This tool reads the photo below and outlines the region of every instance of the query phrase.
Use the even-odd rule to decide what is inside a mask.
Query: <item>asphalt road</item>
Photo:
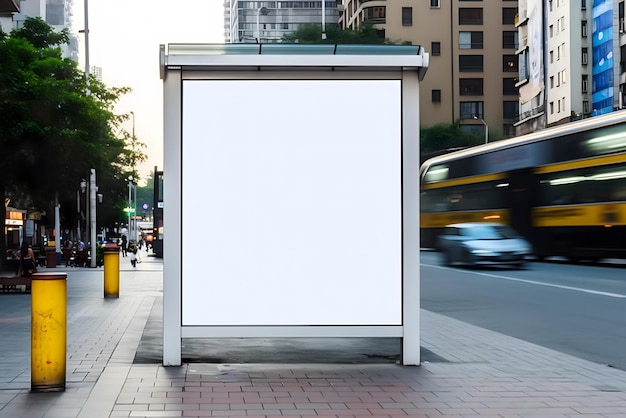
[[[626,370],[626,262],[600,265],[577,265],[555,262],[531,263],[527,269],[492,268],[478,269],[442,267],[441,254],[434,252],[421,252],[421,308],[439,313],[495,331],[595,362]]]

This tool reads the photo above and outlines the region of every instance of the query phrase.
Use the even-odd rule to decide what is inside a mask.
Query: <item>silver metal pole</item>
[[[81,221],[81,212],[80,199],[80,195],[81,191],[79,189],[77,192],[77,212],[78,216],[77,223],[77,233],[76,238],[77,240],[81,238],[81,225],[80,227]]]
[[[129,187],[128,204],[128,231],[127,244],[130,240],[131,234],[131,215],[132,187],[132,177],[131,177],[127,180],[129,180],[128,187]]]
[[[90,229],[91,251],[91,267],[94,268],[96,267],[96,245],[97,230],[96,221],[96,178],[96,170],[91,168],[90,173],[90,195],[89,199],[90,203],[90,215],[91,225]]]
[[[262,7],[258,7],[257,12],[256,21],[257,43],[261,43],[260,28],[260,16]]]
[[[322,13],[321,20],[322,30],[321,39],[324,40],[327,38],[325,30],[325,21],[326,17],[325,4],[325,0],[322,0],[321,6],[322,8]]]
[[[85,72],[87,93],[88,95],[90,91],[89,86],[90,63],[89,60],[89,36],[88,13],[88,0],[84,0],[84,20],[85,26],[84,30],[85,36]]]

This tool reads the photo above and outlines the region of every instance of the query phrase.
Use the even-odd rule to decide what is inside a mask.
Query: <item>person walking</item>
[[[133,243],[132,242],[129,246],[128,251],[131,264],[135,269],[138,262],[138,251],[137,246]]]
[[[128,244],[126,235],[122,235],[122,240],[121,244],[122,256],[125,257],[127,256]]]

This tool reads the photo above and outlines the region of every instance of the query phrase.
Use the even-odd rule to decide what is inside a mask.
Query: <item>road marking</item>
[[[537,285],[575,291],[592,294],[611,297],[616,298],[626,298],[626,295],[608,292],[562,285],[553,284],[549,283],[532,280],[520,279],[504,276],[478,272],[465,272],[467,273],[471,273],[493,278],[511,281]],[[452,268],[434,265],[422,264],[422,266],[440,269],[452,270]]]

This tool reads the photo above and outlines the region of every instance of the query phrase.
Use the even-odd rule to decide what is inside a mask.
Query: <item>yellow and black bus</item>
[[[564,256],[573,261],[584,259],[597,260],[601,258],[626,258],[626,111],[617,111],[612,113],[565,124],[526,135],[447,154],[429,159],[421,166],[421,246],[436,247],[436,238],[447,224],[459,222],[493,221],[509,224],[533,244],[535,254],[540,259],[550,256]]]

